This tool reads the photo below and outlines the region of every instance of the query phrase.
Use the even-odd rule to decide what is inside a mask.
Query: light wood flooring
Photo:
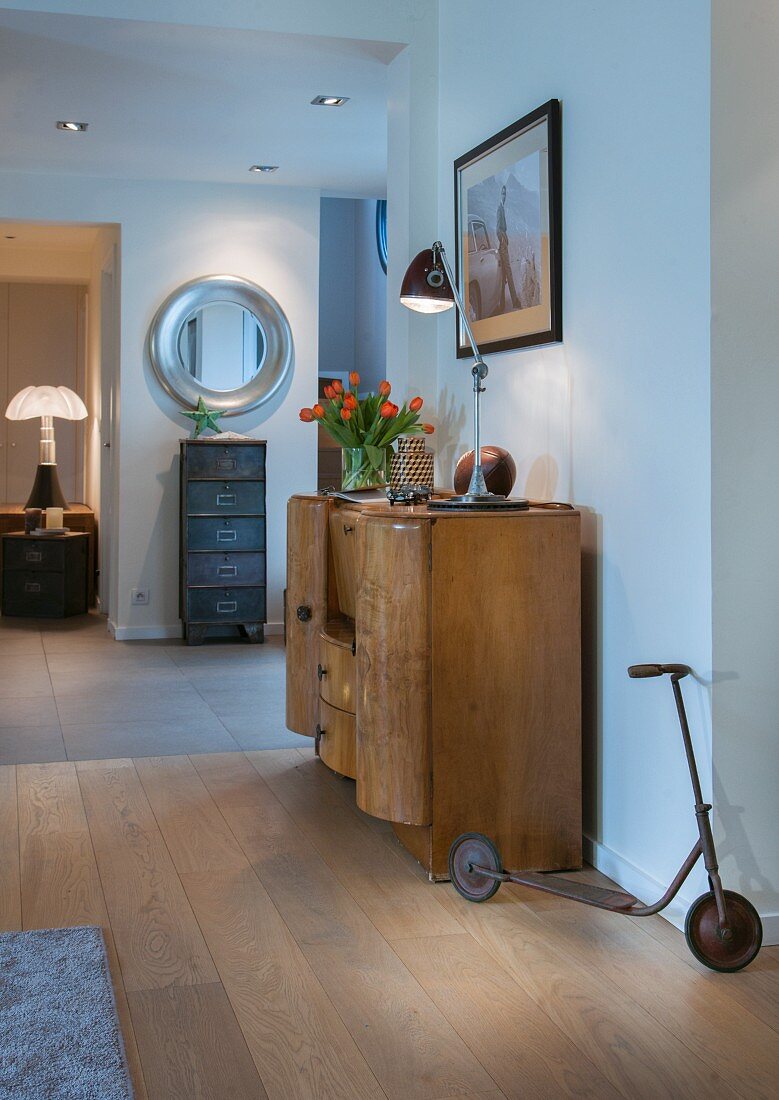
[[[389,827],[355,809],[353,783],[334,776],[306,750],[286,750],[17,765],[0,767],[0,929],[99,924],[105,929],[117,999],[137,1096],[160,1100],[272,1100],[389,1097],[395,1100],[476,1100],[567,1096],[609,1098],[776,1097],[779,1080],[779,948],[767,948],[747,971],[729,976],[714,975],[694,962],[680,934],[659,916],[642,920],[611,915],[515,887],[505,887],[486,905],[468,905],[446,884],[432,886],[396,842]]]

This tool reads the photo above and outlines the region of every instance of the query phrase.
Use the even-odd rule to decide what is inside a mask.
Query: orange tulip
[[[325,385],[323,390],[324,396],[328,399],[335,399],[335,391],[331,385]]]
[[[344,398],[344,407],[352,411],[356,410],[358,406],[358,401],[355,395],[351,393],[347,393]]]
[[[307,407],[300,410],[299,417],[301,421],[306,422],[312,422],[314,419],[314,414],[312,409]]]
[[[345,407],[341,409],[340,413],[341,419],[348,422],[351,418],[351,411]]]
[[[331,386],[334,391],[336,395],[343,393],[343,384],[337,379],[332,381]]]
[[[389,396],[391,392],[391,386],[389,382],[384,380],[379,383],[378,390],[379,394],[385,398]]]
[[[433,425],[428,423],[429,424],[423,424],[422,426],[424,433],[429,435],[434,433],[435,429]]]
[[[325,415],[325,411],[323,407],[319,404],[315,404],[312,409],[312,413],[316,419],[322,419]]]
[[[420,396],[416,396],[418,397],[413,398],[409,404],[409,410],[413,412],[418,412],[424,404],[423,400]]]
[[[394,417],[397,412],[397,406],[387,400],[380,408],[380,417],[388,419]]]
[[[351,386],[356,388],[360,383],[360,376],[358,372],[354,371],[349,374],[349,381]]]

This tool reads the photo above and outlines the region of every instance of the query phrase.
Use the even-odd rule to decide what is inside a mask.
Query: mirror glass
[[[190,313],[182,323],[178,339],[178,352],[185,372],[206,388],[220,392],[232,391],[250,382],[261,371],[265,358],[267,345],[264,331],[258,318],[249,310],[235,302],[225,300],[211,301]]]

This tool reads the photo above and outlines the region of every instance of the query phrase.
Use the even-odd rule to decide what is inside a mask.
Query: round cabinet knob
[[[321,738],[325,736],[326,732],[320,725],[321,724],[317,723],[315,733],[315,753],[318,757],[320,754],[320,746]]]
[[[317,667],[317,672],[318,680],[321,682],[323,678],[327,675],[327,671],[320,663]]]
[[[310,606],[304,605],[299,605],[296,610],[297,618],[302,622],[307,622],[311,620],[312,616],[312,612]]]

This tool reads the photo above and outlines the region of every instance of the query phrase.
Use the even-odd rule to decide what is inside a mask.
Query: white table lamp
[[[65,386],[26,386],[14,396],[7,407],[5,417],[11,420],[22,420],[41,417],[41,428],[39,462],[33,488],[25,507],[35,507],[43,509],[50,507],[69,508],[61,489],[57,473],[53,418],[57,417],[69,420],[80,420],[87,417],[88,411],[82,399],[73,391]]]

